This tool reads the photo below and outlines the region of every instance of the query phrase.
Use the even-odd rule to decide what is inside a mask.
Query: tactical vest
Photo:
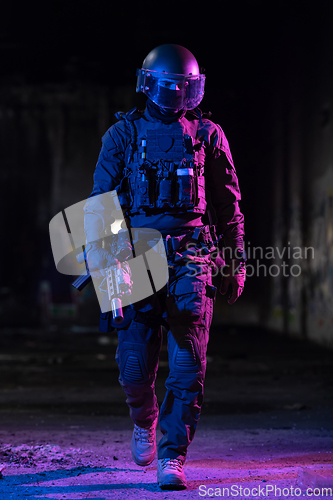
[[[192,212],[204,214],[206,210],[205,181],[204,172],[204,155],[203,144],[199,140],[184,132],[182,124],[177,121],[172,123],[167,126],[160,122],[148,122],[143,131],[139,133],[134,121],[141,116],[133,115],[133,110],[126,115],[118,112],[115,117],[125,120],[131,131],[131,143],[125,155],[125,163],[124,174],[120,185],[116,188],[119,200],[123,209],[127,209],[130,215],[141,214],[151,215],[161,213],[170,214]],[[198,125],[196,120],[194,129],[196,133]],[[193,136],[193,125],[191,128]]]

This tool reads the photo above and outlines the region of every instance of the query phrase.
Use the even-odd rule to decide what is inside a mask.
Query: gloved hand
[[[231,260],[230,265],[225,266],[222,270],[222,281],[220,289],[220,294],[225,295],[230,287],[231,291],[228,297],[228,302],[230,305],[234,303],[242,293],[244,286],[246,274],[246,268],[244,263],[236,260]]]
[[[102,248],[101,242],[94,242],[88,244],[85,249],[87,261],[88,266],[90,274],[94,277],[101,277],[105,276],[105,269],[110,266],[118,263],[118,260],[114,258],[110,252]]]

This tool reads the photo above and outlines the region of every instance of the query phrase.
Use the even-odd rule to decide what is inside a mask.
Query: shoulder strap
[[[133,109],[126,113],[120,111],[115,113],[115,117],[119,120],[123,119],[129,127],[131,136],[130,148],[129,149],[128,163],[132,161],[134,152],[137,146],[137,130],[134,121],[142,117],[143,113],[136,108]]]
[[[127,121],[133,121],[142,117],[143,114],[144,113],[137,108],[135,107],[126,113],[119,111],[115,113],[115,117],[119,120],[121,119],[125,119]]]

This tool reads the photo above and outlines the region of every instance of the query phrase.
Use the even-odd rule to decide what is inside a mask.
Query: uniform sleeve
[[[108,218],[114,205],[110,196],[103,193],[108,193],[116,188],[120,182],[124,166],[125,151],[128,144],[128,135],[126,131],[124,122],[122,121],[112,126],[102,138],[102,145],[94,173],[93,178],[94,183],[92,192],[85,205],[84,210],[84,223],[87,243],[98,240],[102,233],[109,223]]]
[[[93,190],[90,196],[110,191],[114,189],[119,183],[121,178],[124,165],[124,156],[128,141],[124,124],[120,122],[108,129],[102,139],[102,145],[93,177],[94,183]]]
[[[228,142],[224,133],[219,125],[210,122],[210,130],[213,126],[213,131],[209,136],[209,141],[206,145],[206,184],[210,193],[211,201],[217,217],[217,231],[219,235],[223,235],[225,247],[229,248],[233,251],[237,249],[243,249],[244,227],[244,217],[240,209],[239,204],[241,197],[237,176]]]

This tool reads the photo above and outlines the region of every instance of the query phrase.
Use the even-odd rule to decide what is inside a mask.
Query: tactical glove
[[[101,242],[94,242],[88,244],[85,249],[88,267],[90,274],[94,277],[100,277],[105,276],[105,269],[110,266],[118,263],[118,260],[113,257],[110,252],[105,249],[101,247]]]
[[[231,260],[230,265],[225,266],[222,270],[222,281],[220,291],[222,295],[226,294],[230,287],[230,292],[227,298],[230,305],[234,303],[238,298],[241,294],[243,290],[246,276],[246,270],[245,263],[237,260]]]

